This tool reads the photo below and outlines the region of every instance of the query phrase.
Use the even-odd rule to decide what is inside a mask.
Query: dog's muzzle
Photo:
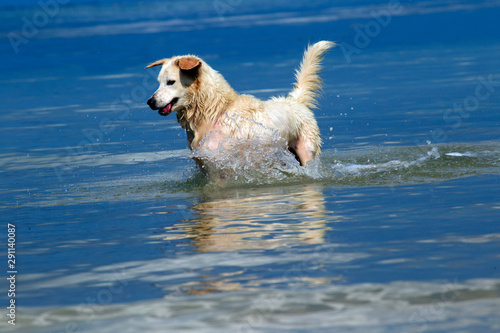
[[[173,106],[178,102],[178,98],[171,99],[173,100],[165,106],[163,107],[158,107],[156,103],[156,99],[152,96],[148,101],[147,103],[149,107],[153,110],[158,110],[159,115],[165,116],[169,115],[172,111]]]

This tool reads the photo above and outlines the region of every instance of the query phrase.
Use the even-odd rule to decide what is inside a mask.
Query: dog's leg
[[[292,147],[295,153],[295,154],[298,158],[301,165],[302,166],[306,166],[308,161],[313,160],[315,155],[312,150],[311,148],[314,144],[307,138],[302,137],[304,136],[300,136],[298,139],[294,140],[293,145]]]

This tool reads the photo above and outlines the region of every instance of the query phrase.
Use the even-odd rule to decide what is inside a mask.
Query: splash
[[[213,150],[202,148],[198,148],[192,152],[192,157],[196,159],[200,159],[204,161],[203,169],[212,182],[225,185],[248,184],[258,185],[292,180],[298,178],[306,178],[310,177],[314,178],[318,170],[319,164],[312,163],[305,167],[301,167],[293,154],[288,151],[286,141],[279,137],[273,136],[272,140],[254,139],[240,139],[238,140],[230,138],[222,140],[217,148]]]
[[[269,185],[287,183],[302,183],[319,182],[330,185],[349,186],[365,186],[396,185],[433,182],[480,174],[499,174],[500,144],[495,142],[475,144],[451,144],[403,147],[374,147],[363,150],[349,150],[340,152],[335,150],[326,150],[321,157],[321,161],[316,160],[305,167],[300,166],[293,154],[288,151],[286,141],[274,135],[273,140],[247,139],[242,140],[226,139],[215,150],[199,149],[192,152],[192,157],[206,161],[203,169],[212,185],[226,187],[246,185]]]
[[[407,161],[395,159],[387,162],[362,164],[337,162],[332,168],[339,176],[343,176],[358,175],[365,173],[373,173],[386,172],[388,171],[406,169],[423,164],[428,160],[432,158],[437,159],[441,156],[437,148],[438,147],[432,147],[425,155],[418,157],[414,160]]]

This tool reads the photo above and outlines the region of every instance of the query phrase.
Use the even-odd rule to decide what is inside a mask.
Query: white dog
[[[226,81],[223,76],[198,57],[190,55],[174,57],[157,61],[147,66],[146,68],[162,65],[158,78],[160,86],[147,103],[152,110],[158,110],[159,114],[165,116],[176,110],[178,121],[187,133],[189,148],[194,149],[199,147],[214,150],[226,139],[247,139],[258,138],[260,143],[272,139],[277,134],[287,142],[288,148],[295,156],[302,166],[319,156],[321,151],[321,142],[319,129],[311,109],[315,107],[317,94],[321,88],[320,63],[326,51],[336,44],[328,41],[321,41],[308,47],[304,54],[300,69],[296,71],[296,83],[294,89],[285,97],[274,97],[267,101],[262,101],[250,95],[239,95]]]

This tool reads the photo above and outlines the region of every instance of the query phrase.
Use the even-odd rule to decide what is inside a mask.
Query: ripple
[[[349,285],[333,285],[317,290],[264,290],[205,295],[192,295],[188,297],[170,297],[165,299],[113,305],[100,305],[98,311],[91,305],[68,306],[55,308],[47,307],[32,307],[19,310],[23,321],[16,325],[16,332],[50,332],[70,327],[77,328],[82,332],[136,332],[141,331],[212,332],[229,331],[239,332],[252,331],[267,332],[308,331],[312,326],[315,332],[347,331],[352,332],[398,332],[439,331],[495,331],[499,326],[498,312],[500,289],[500,279],[475,279],[464,281],[442,281],[424,282],[398,281],[387,284],[368,283]],[[3,321],[0,326],[4,332],[12,331]]]

